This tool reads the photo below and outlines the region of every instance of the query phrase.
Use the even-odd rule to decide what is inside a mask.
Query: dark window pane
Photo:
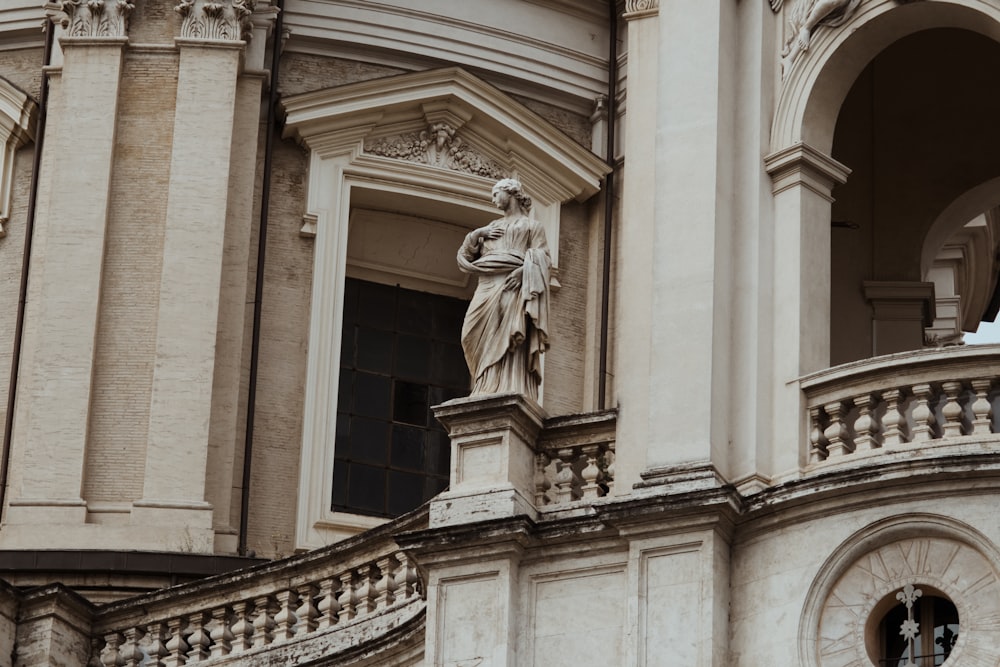
[[[397,339],[396,361],[393,376],[421,381],[425,381],[429,374],[431,359],[431,344],[429,339],[410,336],[399,335]]]
[[[447,478],[426,477],[424,485],[424,499],[425,501],[430,499],[447,489],[449,483]]]
[[[395,471],[389,471],[388,476],[389,487],[388,492],[388,510],[391,515],[399,515],[416,508],[424,501],[423,495],[424,479],[421,475]]]
[[[455,340],[459,338],[467,307],[467,303],[459,299],[441,297],[433,300],[432,321],[431,334],[436,338],[443,340]]]
[[[440,430],[428,430],[425,436],[424,463],[424,469],[426,473],[448,476],[450,472],[449,468],[451,448],[450,440],[447,434]]]
[[[349,457],[351,440],[350,437],[350,418],[346,413],[338,412],[336,424],[335,458],[345,458]]]
[[[391,378],[358,372],[355,379],[353,413],[360,415],[388,420],[390,416],[391,388]]]
[[[358,306],[359,316],[358,320],[360,324],[389,331],[394,328],[395,310],[395,287],[361,281],[359,287],[359,302]]]
[[[348,481],[348,474],[349,464],[345,461],[336,461],[334,468],[332,505],[334,509],[340,508],[345,506],[347,501]]]
[[[420,471],[423,465],[424,451],[424,430],[419,428],[397,425],[392,426],[392,436],[390,464],[394,467]]]
[[[427,386],[419,384],[396,380],[394,392],[393,417],[394,421],[422,426],[426,426],[427,404]]]
[[[352,507],[361,510],[380,514],[385,512],[385,471],[379,468],[350,463],[347,503]]]
[[[431,332],[432,313],[427,300],[434,297],[429,295],[409,290],[401,289],[398,296],[398,310],[397,321],[399,331],[424,336],[429,336]]]
[[[391,372],[392,365],[393,333],[364,327],[359,327],[357,334],[357,369],[366,370],[386,374]]]
[[[387,451],[389,426],[387,422],[368,419],[361,417],[354,417],[351,421],[351,460],[383,465],[387,464]]]
[[[352,279],[345,279],[344,297],[343,322],[352,324],[357,322],[358,300],[359,287],[360,281]]]
[[[351,409],[351,403],[354,391],[354,378],[355,374],[352,370],[341,369],[339,378],[338,399],[338,412],[349,412]]]
[[[342,330],[341,353],[340,362],[342,366],[355,367],[355,339],[356,327],[352,324],[345,324]]]
[[[434,342],[432,352],[431,383],[456,388],[470,386],[468,371],[461,345],[453,345],[442,342]]]

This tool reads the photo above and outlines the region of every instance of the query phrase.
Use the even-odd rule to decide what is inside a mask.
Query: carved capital
[[[236,41],[240,40],[247,41],[251,39],[253,28],[252,16],[255,5],[254,0],[181,0],[174,10],[182,17],[181,37],[195,39],[208,39]]]
[[[625,10],[623,17],[628,20],[643,18],[657,15],[659,7],[659,0],[626,0],[625,5]]]
[[[46,14],[50,20],[61,25],[69,37],[125,37],[128,29],[128,17],[134,9],[133,0],[61,0],[45,4]]]

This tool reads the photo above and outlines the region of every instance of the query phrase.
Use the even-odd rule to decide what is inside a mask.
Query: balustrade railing
[[[176,667],[189,664],[235,661],[256,650],[305,639],[394,614],[411,617],[423,609],[422,584],[414,562],[386,535],[327,552],[321,551],[231,574],[221,576],[109,605],[101,610],[95,622],[94,650],[88,667]]]
[[[591,500],[610,495],[614,488],[614,467],[616,420],[617,411],[606,411],[552,418],[547,420],[538,444],[535,472],[535,505],[540,508],[545,506],[562,505],[580,500]]]
[[[814,464],[881,450],[892,450],[906,446],[953,443],[989,438],[1000,433],[995,415],[1000,395],[1000,346],[970,346],[910,352],[843,365],[803,378],[802,387],[806,395],[809,441],[808,462]]]

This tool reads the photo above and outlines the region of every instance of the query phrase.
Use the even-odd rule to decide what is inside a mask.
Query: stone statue
[[[787,74],[795,60],[801,52],[808,50],[812,33],[819,24],[835,27],[844,24],[855,12],[861,0],[800,0],[792,10],[789,20],[791,33],[782,51],[782,63],[784,74]],[[780,1],[776,7],[782,6]],[[773,1],[772,8],[776,8]]]
[[[541,379],[540,356],[548,347],[548,310],[550,259],[544,230],[538,222],[528,216],[532,203],[516,179],[503,179],[496,183],[492,192],[492,201],[504,213],[503,217],[469,233],[458,252],[457,259],[460,270],[478,276],[478,284],[466,315],[462,330],[462,344],[472,380],[471,396],[498,393],[519,393],[536,400]]]

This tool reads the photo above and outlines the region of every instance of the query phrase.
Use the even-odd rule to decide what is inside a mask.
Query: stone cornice
[[[13,183],[13,164],[15,152],[28,141],[33,140],[37,116],[37,105],[30,96],[0,77],[0,237],[5,236],[4,223],[10,219]]]
[[[805,143],[797,143],[764,157],[764,165],[773,182],[772,192],[776,195],[796,185],[804,186],[832,202],[831,192],[834,186],[846,182],[851,170],[831,157]]]

